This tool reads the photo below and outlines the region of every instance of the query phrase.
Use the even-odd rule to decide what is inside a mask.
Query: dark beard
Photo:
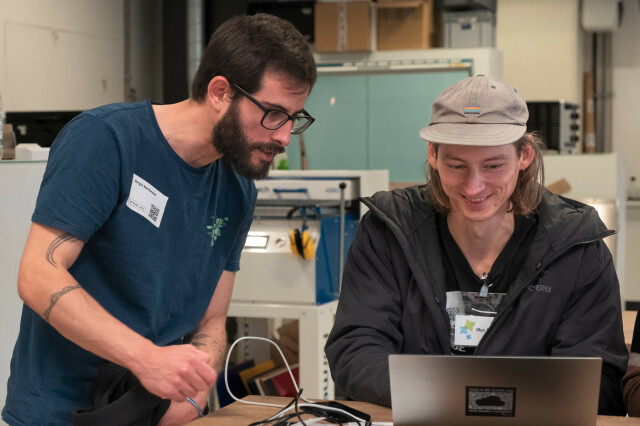
[[[213,129],[212,134],[212,142],[215,149],[227,159],[238,173],[243,176],[250,179],[261,179],[267,176],[271,167],[272,162],[259,161],[259,164],[253,164],[251,160],[253,150],[260,150],[271,153],[279,154],[285,151],[283,147],[275,143],[258,142],[250,143],[243,130],[239,119],[238,106],[238,102],[233,102],[229,107],[226,113]]]

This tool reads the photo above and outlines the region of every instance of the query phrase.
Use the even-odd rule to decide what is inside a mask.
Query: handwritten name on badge
[[[150,222],[159,229],[168,199],[168,197],[163,194],[152,185],[145,180],[133,173],[132,182],[129,197],[126,204],[131,210],[139,214]]]

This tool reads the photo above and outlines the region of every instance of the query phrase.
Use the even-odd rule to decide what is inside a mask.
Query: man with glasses
[[[20,267],[17,289],[24,302],[20,333],[14,351],[3,419],[10,424],[63,424],[97,414],[88,424],[98,424],[99,415],[110,424],[128,424],[135,418],[163,424],[184,424],[202,413],[226,348],[225,321],[241,251],[251,223],[257,192],[252,179],[266,177],[276,154],[285,151],[292,134],[302,134],[314,120],[303,108],[316,78],[315,62],[306,42],[290,23],[266,14],[229,19],[213,34],[193,82],[191,98],[180,103],[163,105],[146,102],[102,106],[78,116],[61,131],[52,147]],[[110,404],[102,404],[98,392],[106,391]],[[124,382],[124,397],[112,394]]]

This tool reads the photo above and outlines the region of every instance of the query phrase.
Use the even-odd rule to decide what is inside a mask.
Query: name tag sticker
[[[455,315],[455,333],[454,344],[464,346],[477,346],[480,340],[485,334],[494,318],[492,317],[479,316],[469,315]]]
[[[163,194],[145,180],[133,173],[133,177],[129,197],[126,204],[131,210],[139,214],[151,222],[155,226],[159,228],[168,199],[168,197]]]

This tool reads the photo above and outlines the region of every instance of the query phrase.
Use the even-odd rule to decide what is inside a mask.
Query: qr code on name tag
[[[159,208],[156,206],[152,204],[151,205],[150,210],[148,215],[149,219],[150,219],[155,222],[157,221],[159,213]]]

